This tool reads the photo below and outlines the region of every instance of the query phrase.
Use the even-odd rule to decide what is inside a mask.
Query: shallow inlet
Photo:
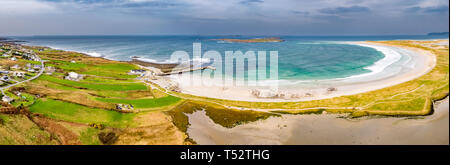
[[[187,132],[191,138],[195,140],[198,144],[341,144],[428,144],[449,144],[449,97],[437,103],[435,111],[433,115],[423,117],[411,118],[404,117],[400,118],[386,117],[388,118],[365,118],[352,120],[338,117],[343,115],[330,114],[326,115],[284,115],[281,117],[271,117],[267,119],[241,125],[231,128],[226,128],[214,123],[206,114],[204,111],[198,111],[188,115],[190,125]]]

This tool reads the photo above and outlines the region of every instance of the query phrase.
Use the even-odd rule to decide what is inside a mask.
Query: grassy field
[[[45,64],[48,66],[51,66],[56,67],[62,69],[66,71],[74,71],[74,72],[82,70],[87,67],[87,64],[79,63],[72,63],[69,61],[54,60]]]
[[[98,129],[92,128],[87,128],[81,132],[80,133],[80,140],[82,144],[87,145],[98,145],[102,144],[99,140],[97,135],[100,131]]]
[[[121,99],[101,98],[97,98],[97,100],[110,103],[131,104],[136,108],[138,109],[149,108],[159,107],[166,106],[179,102],[181,99],[173,96],[167,96],[165,97],[153,99]]]
[[[0,124],[0,145],[53,145],[58,144],[58,141],[51,137],[51,134],[41,129],[24,115],[10,115],[0,114],[0,120],[3,120]]]
[[[137,81],[133,79],[124,79],[108,78],[96,76],[88,75],[89,76],[85,76],[80,82],[91,83],[96,83],[100,82],[104,84],[110,83],[113,84],[128,83],[132,83]]]
[[[79,82],[67,80],[62,79],[51,76],[46,75],[43,75],[37,79],[40,80],[44,80],[63,85],[68,86],[79,88],[94,90],[103,90],[120,91],[141,90],[146,90],[147,88],[144,84],[140,83],[122,83],[118,84],[108,83],[93,83]]]
[[[73,63],[69,61],[55,60],[53,60],[46,65],[51,66],[62,69],[66,71],[78,72],[79,73],[98,76],[116,78],[135,78],[138,76],[134,75],[130,75],[126,74],[131,70],[133,69],[137,69],[139,68],[131,64],[123,63],[101,64],[97,64],[89,62],[77,62]]]
[[[23,92],[22,97],[18,98],[11,103],[12,105],[16,107],[21,106],[22,106],[26,107],[32,105],[35,101],[35,97],[32,95],[25,93],[24,94]]]
[[[107,126],[116,127],[120,128],[125,127],[133,126],[133,119],[136,114],[132,113],[121,113],[119,112],[100,109],[89,108],[84,106],[79,105],[50,99],[39,100],[29,108],[31,112],[43,114],[47,117],[55,119],[73,122],[89,124],[90,123],[96,123],[103,124]]]

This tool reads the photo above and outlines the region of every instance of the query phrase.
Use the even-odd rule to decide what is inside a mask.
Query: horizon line
[[[430,33],[450,33],[448,32],[429,32],[429,33],[413,34],[315,34],[311,35],[301,34],[55,34],[23,35],[0,35],[0,37],[29,37],[50,36],[288,36],[309,37],[338,37],[343,36],[347,37],[370,36],[426,36]]]

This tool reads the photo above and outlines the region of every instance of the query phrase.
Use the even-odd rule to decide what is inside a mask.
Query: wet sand
[[[390,117],[378,118],[369,118],[351,119],[337,118],[344,115],[331,114],[313,115],[284,115],[281,117],[272,117],[268,119],[240,125],[230,129],[226,128],[214,123],[203,111],[198,111],[192,114],[187,114],[191,125],[187,131],[190,137],[195,140],[198,144],[293,144],[297,145],[306,144],[370,144],[438,144],[449,145],[449,99],[447,98],[435,104],[435,113],[429,116],[410,118],[405,117],[399,118]]]

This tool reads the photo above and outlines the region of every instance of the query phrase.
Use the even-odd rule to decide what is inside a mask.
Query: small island
[[[448,36],[449,34],[449,32],[431,32],[433,33],[428,33],[427,35],[432,36],[441,35],[439,36],[443,35],[441,36],[446,35]]]
[[[230,42],[247,43],[255,43],[272,42],[282,42],[285,40],[282,40],[278,37],[271,37],[269,38],[261,38],[245,39],[231,39],[227,38],[221,39],[211,39],[214,40],[225,41]]]

